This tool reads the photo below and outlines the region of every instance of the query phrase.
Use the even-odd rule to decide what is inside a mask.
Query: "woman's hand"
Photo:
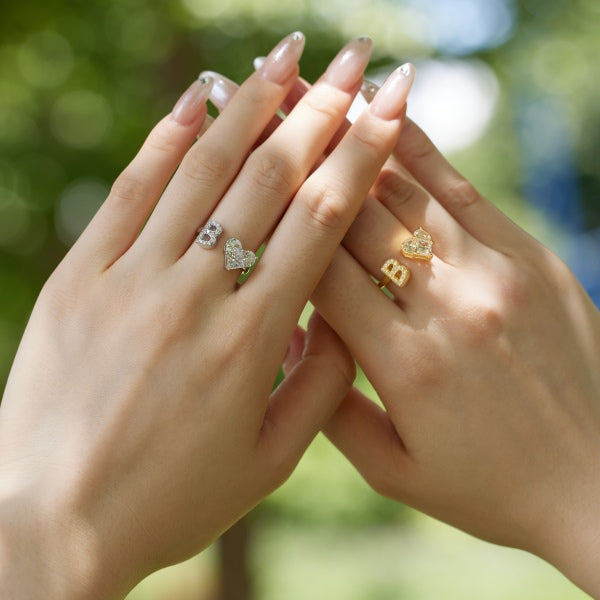
[[[570,271],[557,257],[521,230],[479,194],[445,160],[417,126],[408,121],[395,149],[395,159],[384,170],[311,299],[321,314],[346,343],[379,394],[386,411],[352,390],[326,428],[327,435],[378,491],[488,540],[529,550],[552,562],[593,596],[600,596],[600,508],[600,314]],[[402,257],[401,244],[421,226],[430,233],[434,241],[432,262]],[[388,282],[391,300],[372,281],[384,279],[379,269],[388,258],[395,258],[413,271],[407,286],[400,288]],[[294,364],[293,355],[286,363],[288,371]]]
[[[106,202],[45,286],[34,309],[5,390],[0,416],[0,584],[1,596],[60,598],[110,598],[122,596],[150,571],[188,557],[208,544],[287,477],[308,444],[336,409],[353,380],[353,362],[333,332],[316,316],[312,321],[299,365],[272,395],[271,388],[299,316],[396,141],[413,71],[396,71],[376,99],[325,161],[313,169],[341,124],[359,85],[372,48],[369,39],[357,39],[342,50],[319,81],[263,143],[256,143],[296,81],[304,36],[296,33],[280,42],[262,67],[243,84],[222,115],[193,143],[205,122],[205,102],[211,82],[197,82],[152,133],[138,155],[117,180]],[[234,264],[268,239],[266,250],[246,283],[238,285],[239,270],[225,270],[226,239],[238,238],[244,247],[228,257]],[[199,229],[212,219],[224,227],[212,249],[193,243]]]

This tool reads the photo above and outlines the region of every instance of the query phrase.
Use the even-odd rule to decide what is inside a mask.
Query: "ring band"
[[[195,240],[196,243],[205,248],[209,249],[215,246],[218,238],[223,233],[223,226],[214,220],[209,220],[206,224],[199,232]]]
[[[413,233],[413,236],[403,241],[401,245],[401,251],[404,257],[413,259],[417,259],[429,261],[432,259],[433,255],[432,249],[433,243],[431,235],[420,227]]]
[[[404,287],[407,283],[410,277],[410,269],[395,259],[391,258],[384,263],[380,270],[384,274],[384,278],[377,284],[380,289],[386,286],[389,282],[393,282],[399,287]]]

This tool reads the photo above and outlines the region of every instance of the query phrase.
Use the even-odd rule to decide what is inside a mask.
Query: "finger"
[[[244,248],[251,250],[260,246],[270,233],[299,187],[303,182],[342,122],[351,103],[362,82],[362,75],[368,63],[373,43],[367,38],[359,38],[349,43],[334,59],[321,79],[302,99],[287,118],[260,147],[249,156],[241,171],[213,212],[211,218],[222,224],[228,231],[227,237],[234,236],[243,243]],[[230,271],[225,278],[219,274],[218,286],[224,285],[231,288],[237,284],[238,272]],[[191,248],[184,260],[195,270],[197,265],[195,248]]]
[[[313,290],[367,195],[369,189],[393,147],[400,129],[399,118],[414,76],[412,67],[400,68],[390,77],[369,109],[364,111],[335,150],[307,180],[272,236],[262,257],[260,267],[246,285],[275,294],[282,304],[300,309],[304,300]]]
[[[373,489],[386,496],[395,496],[394,484],[408,474],[411,468],[411,460],[388,414],[380,407],[360,393],[356,388],[352,388],[342,403],[323,429],[328,439],[342,452],[361,474]]]
[[[175,170],[196,137],[202,133],[206,116],[206,101],[212,85],[212,79],[200,78],[189,87],[176,104],[171,114],[160,121],[151,132],[136,156],[115,182],[107,199],[77,243],[78,251],[88,265],[95,264],[101,270],[106,269],[130,248]]]
[[[254,143],[275,112],[297,77],[298,61],[304,46],[304,35],[292,34],[280,42],[272,51],[262,70],[250,76],[231,100],[224,111],[203,136],[186,155],[162,197],[136,245],[137,251],[147,261],[149,256],[168,264],[178,259],[190,245],[198,228],[204,224],[215,206],[238,173]]]
[[[295,341],[304,341],[302,354],[287,358],[289,371],[284,380],[272,395],[265,416],[260,443],[266,460],[277,463],[284,472],[279,474],[287,477],[308,445],[330,418],[352,385],[355,375],[354,361],[339,338],[315,311],[310,319],[307,332]]]
[[[440,259],[449,264],[458,264],[463,262],[465,256],[472,256],[476,254],[480,245],[433,197],[408,175],[396,160],[390,159],[379,175],[372,189],[372,193],[379,203],[385,207],[388,213],[404,225],[405,229],[404,239],[398,240],[397,252],[401,250],[402,243],[413,235],[419,228],[423,228],[432,236],[434,259]],[[377,221],[373,216],[371,233],[374,239],[381,240],[382,233],[381,224],[376,229]],[[410,262],[416,269],[415,274],[422,273],[427,266],[422,261]],[[365,237],[368,232],[356,222],[355,230],[357,237]],[[382,210],[377,212],[381,221]]]
[[[389,361],[388,349],[397,341],[397,336],[402,334],[408,323],[406,315],[401,308],[379,289],[368,274],[344,247],[339,247],[336,252],[311,297],[311,301],[323,317],[345,342],[353,355],[365,371],[376,371],[378,366]]]
[[[397,260],[403,264],[407,262],[402,256],[400,250],[402,242],[411,235],[409,230],[390,211],[371,196],[368,196],[344,238],[343,245],[353,257],[371,276],[380,281],[386,276],[381,270],[384,264],[390,259]],[[404,306],[412,286],[399,287],[398,285],[389,285],[387,289],[397,298],[404,298],[402,305]],[[419,268],[417,264],[416,276],[424,274],[425,270]],[[411,271],[410,278],[414,277]]]
[[[412,120],[408,120],[394,151],[395,156],[402,162],[415,178],[473,237],[484,244],[500,250],[513,247],[516,242],[523,242],[523,231],[490,202],[480,195],[473,185],[452,167],[422,130]]]
[[[304,348],[305,347],[306,333],[300,326],[297,326],[289,342],[287,351],[282,363],[283,372],[285,376],[288,376],[295,365],[301,360]]]

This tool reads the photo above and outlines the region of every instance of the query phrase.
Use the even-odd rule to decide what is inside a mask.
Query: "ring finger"
[[[222,224],[227,230],[224,239],[235,235],[247,250],[256,248],[267,238],[302,183],[318,160],[342,122],[362,82],[362,75],[370,57],[372,42],[367,38],[358,38],[346,46],[332,62],[324,75],[298,103],[289,115],[257,149],[249,156],[240,173],[211,214],[210,219]],[[194,266],[197,261],[196,248],[191,247],[182,260]],[[235,272],[228,278],[219,277],[228,287],[235,283],[237,276]]]

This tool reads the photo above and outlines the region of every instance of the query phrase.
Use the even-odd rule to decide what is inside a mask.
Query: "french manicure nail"
[[[257,73],[265,79],[278,84],[284,84],[295,71],[299,60],[304,48],[305,42],[304,34],[300,32],[294,32],[285,38],[270,52],[262,66],[258,69]]]
[[[398,119],[401,115],[409,92],[414,80],[415,70],[413,64],[406,63],[392,72],[383,85],[376,94],[369,106],[371,113],[385,120],[391,120]]]
[[[372,39],[366,36],[362,36],[348,43],[338,54],[330,64],[323,77],[323,80],[343,90],[351,91],[351,89],[362,76],[371,56],[373,44]]]
[[[195,120],[199,113],[201,107],[206,101],[210,93],[214,80],[208,76],[201,75],[184,93],[179,99],[172,110],[171,118],[181,125],[189,125]]]
[[[214,82],[208,98],[217,108],[219,111],[223,110],[238,89],[238,85],[226,77],[214,71],[204,71],[200,76],[210,77]]]

